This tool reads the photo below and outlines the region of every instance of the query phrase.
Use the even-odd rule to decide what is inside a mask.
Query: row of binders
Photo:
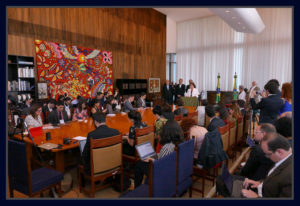
[[[34,68],[24,67],[22,68],[18,68],[18,77],[34,77]]]

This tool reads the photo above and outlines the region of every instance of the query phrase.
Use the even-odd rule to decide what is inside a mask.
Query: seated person
[[[66,97],[65,99],[64,97],[64,108],[68,116],[68,119],[71,120],[72,119],[71,108],[71,98],[70,97]]]
[[[140,113],[137,111],[131,111],[128,113],[128,117],[133,124],[134,125],[129,128],[129,135],[123,136],[125,142],[123,142],[123,153],[127,155],[134,156],[135,152],[135,129],[137,129],[147,127],[147,125],[146,124],[142,122],[142,118]]]
[[[174,113],[172,112],[172,108],[167,104],[163,104],[161,110],[162,108],[162,116],[168,120],[173,120],[174,118]]]
[[[93,99],[91,102],[91,115],[96,114],[94,113],[99,113],[100,111],[100,103],[97,99]]]
[[[50,101],[42,107],[43,116],[44,120],[44,123],[48,121],[47,116],[47,112],[48,114],[57,108],[54,108],[57,106],[55,106],[56,104],[56,100],[54,99],[50,99]]]
[[[139,99],[138,99],[136,104],[137,108],[143,107],[141,108],[146,108],[146,102],[145,101],[146,97],[146,93],[142,92]]]
[[[203,126],[205,126],[205,108],[208,104],[208,101],[206,99],[202,99],[204,100],[201,100],[201,105],[197,107],[198,115],[198,125]]]
[[[237,103],[236,102],[235,100],[230,106],[229,108],[230,108],[229,112],[231,116],[232,117],[236,120],[241,117],[242,117],[242,114],[240,109]]]
[[[82,98],[79,94],[76,99],[72,100],[72,102],[71,103],[73,108],[76,108],[79,102]]]
[[[189,88],[185,94],[185,97],[197,97],[199,96],[199,92],[194,83],[192,82],[191,81]]]
[[[275,120],[274,124],[276,128],[276,131],[283,136],[288,140],[291,146],[292,146],[292,118],[286,117],[282,117],[279,119]]]
[[[155,125],[155,144],[156,152],[159,152],[162,146],[158,143],[161,135],[161,130],[162,132],[163,125],[165,125],[168,120],[162,116],[162,111],[160,106],[158,105],[156,105],[153,109],[153,111],[152,111],[156,118]]]
[[[243,184],[244,188],[241,192],[243,196],[247,198],[270,197],[282,197],[292,197],[292,182],[293,168],[292,149],[286,138],[277,133],[268,133],[263,139],[261,145],[262,149],[266,156],[272,160],[275,164],[273,168],[271,168],[267,175],[265,179],[261,181],[256,181],[246,178]],[[252,189],[257,189],[257,193],[251,190]],[[251,189],[247,189],[250,187]]]
[[[138,110],[138,108],[134,108],[132,105],[132,103],[134,100],[134,95],[129,95],[127,99],[125,100],[124,105],[124,112],[128,112]]]
[[[211,118],[207,130],[210,132],[214,130],[219,128],[220,127],[225,126],[225,122],[221,119],[216,116],[214,107],[211,105],[207,105],[205,109],[205,113]]]
[[[37,104],[33,104],[30,109],[29,114],[26,116],[25,121],[29,129],[30,128],[43,126],[42,120],[41,118],[42,108],[41,106]]]
[[[22,108],[21,111],[22,111],[21,114],[24,115],[28,115],[31,107],[31,105],[33,101],[33,99],[31,98],[26,98],[26,99],[22,105],[21,108]]]
[[[177,108],[174,112],[174,115],[179,115],[183,114],[183,116],[188,116],[188,109],[183,107],[184,105],[184,103],[182,99],[178,99],[177,101],[178,109]]]
[[[230,116],[228,111],[226,107],[222,105],[222,106],[219,107],[217,112],[217,116],[225,122],[225,124],[227,124],[234,119]]]
[[[56,103],[56,110],[52,110],[52,113],[51,111],[48,117],[48,122],[53,125],[57,125],[61,123],[62,124],[68,121],[68,117],[66,111],[64,109],[64,103],[60,101]]]
[[[120,134],[118,130],[110,128],[106,125],[106,119],[105,114],[101,113],[97,113],[92,116],[94,121],[94,124],[96,129],[93,131],[89,132],[87,136],[87,140],[82,154],[83,163],[84,167],[84,171],[88,174],[90,174],[90,139],[98,139],[102,138],[115,136]]]
[[[106,114],[114,114],[115,113],[113,109],[113,102],[114,100],[112,95],[108,96],[108,97],[106,101]]]
[[[244,107],[245,107],[245,101],[240,99],[236,101],[238,102],[237,103],[240,109],[242,115],[245,116],[247,112],[246,111]]]
[[[280,117],[284,116],[286,112],[287,113],[291,113],[292,111],[292,84],[287,82],[282,85],[282,89],[281,92],[282,98],[284,101],[284,103],[279,112]]]
[[[260,144],[259,144],[252,147],[251,148],[250,154],[245,164],[241,170],[239,175],[242,176],[255,180],[259,180],[264,179],[267,175],[268,171],[272,168],[274,164],[270,159],[265,156],[264,152],[263,152]],[[269,133],[273,132],[277,132],[274,126],[270,124],[266,123],[262,123],[256,127],[254,134],[254,140],[259,143],[260,143],[265,136]]]
[[[180,127],[177,122],[177,121],[173,120],[169,120],[163,127],[161,136],[160,143],[163,146],[158,155],[158,159],[163,157],[173,152],[175,148],[175,146],[179,144],[184,141],[183,134],[183,133]],[[135,168],[134,185],[136,189],[142,182],[144,176],[145,174],[148,178],[149,172],[149,160],[153,161],[155,160],[151,158],[145,159],[147,160],[137,162]]]
[[[199,152],[206,134],[208,132],[206,128],[204,127],[198,126],[196,121],[193,119],[189,118],[187,119],[183,119],[180,125],[183,131],[183,132],[188,134],[188,139],[194,139],[194,159],[197,159],[198,157]]]
[[[88,118],[88,114],[86,102],[84,101],[80,101],[78,104],[78,105],[74,112],[72,120],[74,121],[75,120],[83,120]]]

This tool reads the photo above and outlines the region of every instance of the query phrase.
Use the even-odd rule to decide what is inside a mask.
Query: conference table
[[[52,129],[43,129],[41,134],[33,137],[34,142],[38,146],[47,143],[59,144],[63,147],[59,149],[50,149],[51,152],[55,153],[55,168],[59,171],[64,172],[65,167],[65,163],[64,152],[71,149],[78,147],[79,145],[78,141],[73,139],[73,138],[78,136],[87,137],[87,134],[95,129],[94,123],[91,117],[86,120],[80,121],[77,120],[69,122],[59,126]],[[133,124],[129,119],[127,113],[122,112],[113,116],[107,115],[106,118],[106,125],[111,128],[117,129],[122,135],[128,134],[130,128]],[[154,126],[156,118],[152,111],[152,108],[147,108],[139,110],[142,117],[142,121],[146,123],[149,126]],[[31,145],[34,145],[30,138],[25,136],[23,140]],[[196,112],[196,107],[185,106],[190,112]],[[71,139],[71,144],[64,144],[63,139],[67,137]],[[51,133],[51,139],[46,141],[46,135],[47,131]],[[15,135],[15,137],[20,139],[22,137],[19,135]],[[176,109],[174,106],[172,109]]]

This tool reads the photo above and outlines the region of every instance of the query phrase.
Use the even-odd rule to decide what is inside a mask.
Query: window
[[[170,53],[166,55],[166,79],[169,80],[174,83],[176,82],[176,53]]]

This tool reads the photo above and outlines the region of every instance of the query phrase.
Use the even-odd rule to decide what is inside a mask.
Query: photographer
[[[260,109],[260,119],[259,123],[269,123],[273,124],[274,120],[277,118],[279,111],[283,104],[283,101],[276,93],[278,89],[278,85],[276,83],[272,82],[268,82],[264,87],[266,91],[266,97],[262,99],[259,103],[256,103],[254,97],[256,93],[254,89],[250,95],[250,102],[253,110],[255,110]]]

